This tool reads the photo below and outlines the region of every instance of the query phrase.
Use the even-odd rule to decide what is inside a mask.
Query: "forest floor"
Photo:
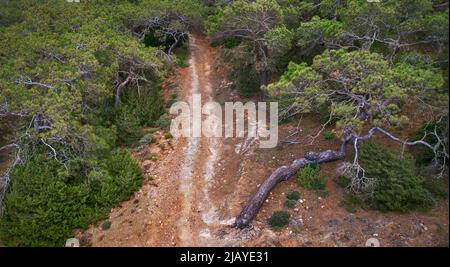
[[[395,213],[384,213],[359,209],[352,213],[341,207],[344,190],[332,181],[340,167],[340,162],[324,164],[321,171],[328,177],[327,187],[328,196],[318,196],[316,192],[303,189],[292,179],[277,186],[270,195],[250,228],[239,230],[230,227],[246,202],[268,175],[277,168],[303,156],[306,151],[336,148],[340,145],[337,140],[326,140],[320,135],[312,145],[305,142],[308,135],[315,133],[320,126],[315,117],[306,116],[302,118],[298,139],[302,144],[288,144],[271,149],[260,149],[250,145],[248,138],[165,138],[162,132],[155,132],[156,141],[135,154],[146,178],[143,187],[129,200],[110,211],[108,228],[102,221],[77,235],[85,244],[95,246],[364,246],[368,238],[376,236],[382,246],[449,246],[449,205],[448,200],[439,202],[433,210],[427,213],[414,212],[405,214]],[[189,66],[178,70],[166,83],[165,94],[177,92],[180,100],[189,100],[194,93],[202,93],[202,104],[212,99],[220,103],[240,100],[231,82],[226,79],[226,70],[219,60],[219,48],[212,48],[207,38],[191,34],[189,46]],[[276,232],[268,227],[267,220],[274,211],[284,209],[285,195],[293,190],[301,192],[301,199],[293,209],[289,209],[292,222],[282,230]],[[279,134],[281,140],[296,129],[297,121],[280,125]],[[148,160],[150,154],[157,157]]]

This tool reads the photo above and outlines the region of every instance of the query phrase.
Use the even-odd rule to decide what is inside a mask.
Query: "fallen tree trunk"
[[[307,152],[303,158],[294,160],[292,164],[288,166],[287,165],[280,167],[271,174],[258,189],[257,191],[249,201],[235,221],[235,227],[242,228],[247,227],[256,216],[259,210],[270,192],[278,183],[289,180],[297,171],[305,166],[305,165],[313,163],[319,164],[343,159],[345,156],[345,146],[351,139],[349,138],[343,143],[338,151],[329,150],[320,152]]]

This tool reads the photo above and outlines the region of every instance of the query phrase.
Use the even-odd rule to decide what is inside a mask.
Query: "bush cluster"
[[[298,201],[300,198],[300,193],[297,191],[293,191],[289,193],[286,196],[286,198],[291,200]]]
[[[434,133],[435,129],[440,136],[448,136],[448,115],[439,121],[428,121],[423,124],[418,131],[411,134],[411,139],[416,140],[424,138],[423,140],[433,145],[435,145],[438,141],[435,136],[428,133]],[[430,149],[420,146],[416,146],[418,147],[414,147],[414,154],[416,161],[417,165],[421,166],[425,166],[431,163],[435,157],[435,155]],[[441,162],[445,160],[441,157],[437,159]],[[446,162],[446,163],[448,167],[448,162]],[[448,148],[448,143],[446,145]]]
[[[335,138],[335,134],[331,131],[325,131],[324,130],[323,135],[326,140],[331,140]]]
[[[293,191],[289,193],[286,196],[285,206],[288,208],[294,208],[297,202],[300,198],[300,193],[297,191]]]
[[[399,211],[404,212],[412,210],[425,210],[430,208],[434,202],[434,196],[425,188],[425,178],[418,175],[416,169],[413,158],[405,154],[401,159],[385,147],[381,145],[373,143],[367,143],[362,146],[360,153],[360,163],[366,172],[366,176],[376,179],[374,189],[369,195],[368,203],[372,208],[384,211]]]
[[[160,117],[165,113],[163,102],[159,94],[159,88],[152,88],[144,87],[139,90],[130,90],[124,93],[122,99],[122,103],[116,110],[115,123],[117,127],[117,134],[118,144],[128,146],[132,145],[138,142],[143,135],[142,127],[151,126],[158,126]]]
[[[277,230],[278,230],[285,226],[289,224],[290,214],[286,211],[277,211],[272,214],[272,215],[268,220],[269,225],[273,228]]]
[[[102,160],[96,167],[87,174],[87,178],[83,177],[81,173],[70,179],[61,179],[61,166],[53,160],[48,159],[41,155],[37,155],[25,164],[17,167],[12,171],[10,188],[4,200],[4,214],[0,222],[0,235],[3,245],[12,246],[63,246],[66,239],[73,236],[73,230],[85,228],[90,224],[107,217],[109,210],[117,203],[128,199],[133,193],[139,189],[142,183],[142,178],[138,164],[124,151],[115,151],[109,156]]]
[[[334,182],[343,188],[345,188],[350,184],[350,180],[347,176],[343,175],[339,175],[341,176],[337,176],[334,180]]]
[[[302,169],[296,173],[296,180],[298,184],[306,189],[315,190],[321,190],[325,189],[325,184],[326,180],[325,179],[320,173],[320,166],[317,164],[309,164],[305,166]]]

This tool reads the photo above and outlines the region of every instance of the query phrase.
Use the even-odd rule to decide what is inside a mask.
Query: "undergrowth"
[[[306,189],[313,190],[321,190],[325,189],[325,184],[326,180],[325,177],[320,174],[320,166],[317,164],[308,164],[296,173],[296,180],[299,185]]]
[[[142,178],[138,164],[124,151],[116,151],[100,161],[96,167],[88,172],[85,178],[81,172],[70,179],[61,179],[61,165],[55,161],[47,158],[42,155],[37,155],[23,165],[17,167],[12,171],[10,188],[4,200],[4,214],[0,222],[0,235],[3,245],[10,246],[63,246],[66,239],[73,236],[73,230],[86,228],[90,224],[107,217],[109,210],[117,203],[126,200],[141,187]]]
[[[368,142],[364,144],[360,151],[360,156],[359,160],[361,165],[366,171],[365,176],[375,179],[375,184],[371,191],[367,193],[368,197],[364,200],[371,208],[386,212],[389,211],[398,211],[405,212],[413,210],[420,210],[424,211],[430,209],[435,201],[435,196],[426,188],[426,178],[417,174],[414,160],[410,155],[406,154],[402,156],[395,154],[382,145]]]
[[[279,230],[285,226],[289,224],[290,214],[286,211],[275,211],[268,220],[269,225],[274,229],[277,230]]]

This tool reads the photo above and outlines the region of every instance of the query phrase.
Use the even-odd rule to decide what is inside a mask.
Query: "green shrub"
[[[440,136],[448,136],[448,115],[439,122],[426,122],[422,125],[420,129],[411,135],[411,139],[415,140],[422,139],[425,135],[424,141],[425,141],[433,145],[437,143],[437,140],[435,136],[429,133],[434,133],[435,129]],[[414,154],[416,161],[417,165],[424,166],[430,164],[435,157],[433,151],[428,148],[421,146],[415,146],[414,149]],[[443,158],[439,158],[440,161],[443,162]],[[446,145],[448,148],[448,143]],[[428,133],[426,136],[425,133]]]
[[[177,61],[177,65],[182,68],[188,67],[189,65],[188,57],[189,55],[189,51],[187,46],[185,45],[183,45],[183,46],[176,49],[175,49],[174,53],[176,56]]]
[[[290,192],[290,193],[286,195],[286,198],[290,200],[294,200],[296,201],[300,199],[300,193],[297,191],[294,191]]]
[[[287,211],[277,211],[272,214],[272,215],[268,220],[269,225],[273,228],[278,230],[285,226],[289,224],[290,215],[289,214]]]
[[[329,196],[329,192],[326,190],[319,190],[316,192],[319,197],[326,198]]]
[[[324,130],[323,135],[326,140],[331,140],[335,138],[335,134],[331,131],[325,131]]]
[[[329,121],[331,115],[330,112],[330,105],[326,104],[324,104],[319,107],[319,120],[321,124],[325,124],[328,120]]]
[[[86,228],[90,224],[107,217],[109,210],[116,204],[129,198],[132,193],[138,190],[142,182],[142,178],[139,167],[127,152],[116,151],[112,153],[109,157],[99,162],[96,169],[90,171],[85,178],[81,177],[67,181],[61,179],[59,174],[63,168],[56,161],[47,159],[41,155],[36,155],[25,164],[17,167],[12,171],[10,188],[4,200],[4,214],[0,221],[0,239],[5,246],[63,246],[66,239],[73,236],[73,230]]]
[[[161,39],[154,34],[155,33],[149,32],[144,37],[143,43],[146,45],[144,46],[157,47],[164,45],[164,43],[159,40]]]
[[[359,161],[366,172],[366,176],[376,179],[375,185],[368,201],[371,207],[383,211],[399,211],[404,212],[417,209],[426,210],[430,208],[434,202],[432,195],[425,187],[425,182],[424,178],[417,175],[414,161],[408,154],[402,158],[398,158],[384,146],[372,143],[365,143],[361,148]]]
[[[297,202],[296,200],[290,199],[286,199],[285,204],[286,207],[289,208],[294,208]]]
[[[164,137],[165,139],[169,139],[173,138],[173,134],[172,136],[171,132],[166,132],[165,134],[164,132]]]
[[[161,115],[155,123],[155,126],[160,128],[164,130],[169,128],[171,122],[167,114],[168,113],[165,113]]]
[[[125,90],[122,97],[122,102],[121,109],[124,109],[135,116],[139,126],[155,126],[155,123],[165,111],[163,100],[160,96],[160,87],[161,86],[157,85],[152,87],[148,87],[142,86],[139,90],[135,89]]]
[[[259,94],[260,84],[258,75],[255,70],[252,69],[254,68],[240,68],[236,70],[237,80],[237,85],[239,92],[240,96],[247,97],[251,97],[256,95]]]
[[[350,179],[347,177],[343,175],[339,175],[341,176],[337,176],[334,180],[334,182],[343,188],[346,188],[350,183]]]
[[[154,137],[152,133],[151,133],[144,135],[139,141],[139,145],[146,145],[154,142]]]
[[[142,136],[143,132],[138,117],[130,110],[126,108],[121,109],[120,113],[116,116],[117,138],[118,144],[122,145],[129,146],[136,143]]]
[[[114,56],[109,50],[105,49],[98,49],[95,53],[94,51],[94,55],[98,62],[103,66],[110,66],[112,63],[113,65]]]
[[[105,221],[102,225],[102,230],[109,230],[111,226],[112,222],[111,224],[111,221]]]
[[[89,189],[85,184],[69,185],[58,178],[56,172],[57,166],[55,162],[44,164],[45,158],[41,155],[23,166],[14,169],[10,189],[4,200],[4,214],[0,222],[0,238],[5,246],[51,246],[62,245],[63,239],[72,236],[72,230],[86,225],[91,221],[101,218],[93,206],[89,206]]]
[[[443,179],[438,179],[434,177],[426,177],[424,183],[424,187],[437,199],[444,199],[448,198],[448,187]]]
[[[139,166],[135,160],[131,158],[130,154],[125,151],[115,151],[106,162],[106,167],[108,175],[104,176],[99,185],[100,185],[98,194],[95,193],[96,201],[102,205],[108,207],[108,211],[112,207],[117,203],[126,200],[141,187],[143,180]]]
[[[118,144],[128,146],[132,145],[138,142],[143,135],[142,127],[156,126],[160,123],[159,119],[165,112],[163,102],[159,95],[158,85],[156,88],[141,87],[140,90],[134,89],[126,90],[123,94],[121,99],[122,101],[121,105],[115,110],[115,123],[117,127],[117,138]]]
[[[315,190],[321,190],[325,188],[325,181],[324,177],[320,174],[320,168],[318,164],[307,164],[307,165],[303,167],[300,171],[298,171],[296,176],[296,180],[298,184],[306,189]]]
[[[348,212],[355,213],[357,210],[362,204],[361,200],[356,196],[352,194],[345,194],[343,199],[341,203],[341,207],[342,205]]]
[[[23,21],[24,15],[20,7],[21,5],[19,1],[1,1],[0,4],[0,26],[4,27],[9,25]]]

